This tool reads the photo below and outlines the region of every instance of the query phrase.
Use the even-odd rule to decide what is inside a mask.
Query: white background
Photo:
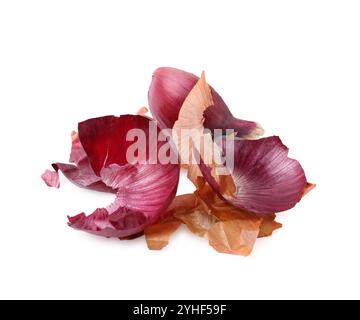
[[[121,299],[208,298],[360,298],[359,178],[360,36],[360,1],[184,1],[12,1],[0,1],[0,111],[1,117],[0,298],[117,298]],[[131,113],[147,103],[147,91],[153,70],[160,66],[173,66],[197,73],[206,70],[208,80],[221,94],[237,117],[261,122],[267,135],[278,134],[291,149],[291,156],[301,161],[309,181],[319,184],[297,207],[278,216],[284,226],[271,237],[258,240],[251,256],[246,258],[216,253],[204,239],[195,237],[184,228],[173,237],[169,246],[161,252],[149,252],[143,238],[132,241],[109,240],[74,231],[66,225],[66,215],[91,211],[112,201],[112,196],[79,189],[62,178],[60,190],[46,187],[39,176],[54,161],[68,161],[70,133],[81,120],[100,115]],[[180,187],[179,193],[192,191],[185,178]]]

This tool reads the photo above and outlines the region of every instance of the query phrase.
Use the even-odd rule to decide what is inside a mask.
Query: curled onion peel
[[[161,67],[154,72],[148,94],[148,99],[150,110],[154,118],[159,124],[161,128],[172,128],[177,120],[181,109],[186,98],[199,79],[198,77],[193,74],[175,68],[165,67]],[[210,87],[213,103],[204,113],[204,127],[211,130],[218,129],[234,129],[237,133],[238,137],[249,139],[253,139],[261,136],[264,132],[260,125],[256,122],[237,119],[232,114],[222,98],[212,87]]]
[[[307,182],[304,171],[298,161],[288,157],[288,149],[277,136],[258,139],[264,132],[257,123],[234,118],[220,95],[206,83],[204,72],[201,77],[173,68],[159,68],[154,73],[148,94],[149,106],[155,121],[146,115],[147,107],[141,107],[136,115],[108,116],[90,119],[78,124],[78,132],[72,132],[72,145],[69,163],[56,163],[52,165],[55,171],[46,170],[41,177],[47,185],[58,188],[60,184],[58,171],[62,172],[70,181],[80,187],[114,193],[116,199],[105,208],[98,208],[90,215],[82,213],[68,218],[71,227],[101,236],[131,239],[144,233],[149,249],[160,250],[168,244],[170,237],[183,222],[195,235],[207,238],[210,245],[219,252],[248,256],[250,254],[257,238],[269,236],[282,225],[274,220],[277,212],[290,209],[306,194],[316,186]],[[175,197],[178,184],[180,167],[186,168],[190,180],[194,183],[196,190],[193,194],[186,194]],[[170,146],[169,152],[175,147],[176,161],[164,162],[159,160],[161,149],[166,143]],[[172,140],[169,145],[165,139],[151,140],[153,129],[158,138],[161,129],[169,129]],[[142,138],[148,143],[129,158],[129,152]],[[143,131],[136,139],[129,139],[128,135],[133,129]],[[233,162],[223,156],[229,152],[233,152]],[[221,130],[220,141],[216,139],[216,129]],[[199,159],[199,163],[193,163],[194,157]],[[201,141],[200,147],[193,141]],[[183,142],[189,139],[190,145]],[[219,164],[219,159],[226,160]]]
[[[200,156],[200,169],[202,174],[213,189],[222,197],[231,204],[243,210],[259,214],[269,214],[290,209],[300,200],[307,184],[305,174],[299,162],[288,157],[288,148],[284,146],[279,138],[274,136],[255,140],[246,140],[235,137],[225,137],[230,140],[233,153],[233,167],[218,174],[219,169],[228,167],[227,162],[214,167],[214,162],[204,163],[203,159],[208,157],[203,153],[215,144],[211,139],[211,135],[204,132],[205,121],[204,114],[211,107],[212,101],[212,92],[210,87],[206,82],[204,74],[200,78],[188,95],[180,110],[178,119],[175,123],[173,131],[178,132],[190,126],[197,129],[195,134],[201,136],[205,142],[205,148],[195,150]],[[221,151],[215,148],[215,156],[219,157],[221,153],[227,153],[225,142]],[[187,149],[184,149],[180,143],[180,155],[186,153]],[[194,143],[191,148],[197,148]]]
[[[179,164],[164,164],[158,163],[151,158],[158,155],[147,151],[142,159],[135,163],[128,163],[127,152],[132,143],[126,139],[128,132],[133,129],[140,129],[149,138],[150,119],[139,115],[124,115],[119,117],[109,116],[91,119],[79,123],[79,136],[74,136],[71,157],[75,165],[54,163],[55,168],[61,170],[71,181],[80,186],[103,191],[110,191],[116,194],[115,201],[106,208],[99,208],[87,217],[83,212],[69,219],[69,225],[74,228],[86,231],[95,234],[108,237],[128,237],[142,232],[148,225],[165,218],[167,208],[175,196],[179,178]],[[165,142],[158,141],[158,151]],[[159,129],[155,126],[158,134]]]

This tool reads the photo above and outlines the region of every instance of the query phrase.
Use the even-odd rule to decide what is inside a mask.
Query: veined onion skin
[[[178,69],[167,67],[161,67],[154,72],[148,94],[148,99],[150,110],[154,118],[162,129],[168,128],[172,128],[175,122],[178,118],[179,112],[184,101],[191,90],[200,78],[195,75]],[[263,130],[260,125],[255,122],[238,119],[234,117],[220,95],[211,87],[212,97],[215,104],[208,108],[204,113],[204,127],[211,130],[218,129],[232,129],[236,131],[238,137],[247,138],[254,138],[263,134]]]

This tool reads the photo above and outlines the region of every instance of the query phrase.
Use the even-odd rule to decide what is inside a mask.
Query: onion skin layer
[[[178,69],[167,67],[161,67],[154,72],[148,94],[148,99],[150,110],[154,118],[162,129],[168,128],[172,128],[177,119],[183,103],[191,90],[200,78],[195,75]],[[263,130],[260,125],[255,122],[237,119],[232,114],[220,95],[211,87],[212,97],[215,104],[208,108],[204,113],[204,127],[211,130],[218,129],[232,129],[236,131],[238,137],[245,138],[255,138],[263,134]]]

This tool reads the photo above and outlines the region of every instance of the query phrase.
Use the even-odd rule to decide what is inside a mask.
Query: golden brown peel
[[[184,194],[176,197],[170,205],[168,209],[166,215],[169,217],[163,221],[150,226],[145,229],[144,233],[148,248],[151,250],[159,250],[166,246],[169,242],[170,236],[178,229],[181,224],[181,221],[174,217],[178,214],[180,215],[191,211],[195,206],[196,197],[192,194]]]
[[[179,219],[182,222],[188,227],[190,231],[199,236],[206,236],[206,234],[212,227],[216,222],[217,220],[215,217],[200,208],[197,208],[192,211],[186,212],[188,213],[177,214],[175,217]]]
[[[187,194],[176,197],[166,213],[171,217],[164,221],[150,227],[145,230],[145,236],[149,248],[155,250],[161,249],[168,244],[171,234],[176,231],[180,223],[184,223],[192,233],[208,239],[210,245],[218,252],[234,254],[246,256],[250,254],[257,238],[271,235],[273,231],[281,227],[281,224],[274,221],[275,214],[265,218],[259,217],[254,214],[243,211],[227,203],[218,197],[202,177],[198,177],[196,181],[197,190],[192,194]]]
[[[308,183],[307,182],[307,186],[306,184],[303,194],[303,197],[311,191],[316,187],[316,184]]]
[[[148,248],[152,250],[160,250],[166,246],[169,242],[170,236],[180,227],[181,223],[180,221],[172,218],[169,220],[167,220],[161,223],[152,225],[146,228],[144,232]]]
[[[208,234],[209,244],[217,251],[222,253],[235,254],[239,255],[248,256],[251,252],[258,235],[259,231],[259,224],[248,225],[245,227],[242,220],[230,220],[228,221],[219,221],[209,230]]]
[[[270,215],[268,215],[263,217],[262,220],[260,227],[259,235],[258,236],[259,238],[264,237],[271,236],[273,232],[274,231],[282,227],[282,224],[275,221],[276,215],[274,214]]]
[[[194,149],[212,170],[211,172],[212,176],[218,184],[223,194],[230,196],[236,192],[236,186],[230,173],[226,173],[226,169],[220,161],[222,152],[221,148],[214,142],[210,133],[205,133],[203,125],[204,121],[204,111],[214,104],[210,88],[206,81],[204,71],[200,78],[186,98],[180,110],[178,118],[173,127],[172,132],[173,139],[177,148],[181,162],[182,168],[188,169],[188,177],[196,186],[196,178],[202,176],[201,172],[193,157]],[[217,173],[219,168],[221,168],[221,173]]]
[[[168,244],[171,234],[175,232],[181,223],[185,224],[191,232],[201,237],[207,238],[210,245],[218,252],[246,256],[251,253],[257,238],[269,236],[277,229],[281,228],[282,224],[275,221],[276,215],[275,213],[264,216],[242,210],[226,202],[217,195],[202,176],[197,164],[192,162],[192,153],[196,141],[203,141],[197,151],[203,159],[209,159],[205,153],[209,149],[213,150],[212,157],[207,165],[211,168],[211,174],[220,187],[220,194],[231,196],[237,191],[232,175],[228,174],[223,170],[218,174],[219,165],[216,161],[222,152],[213,141],[211,134],[204,132],[203,123],[203,112],[213,104],[210,87],[206,84],[204,73],[186,98],[180,111],[178,119],[175,123],[172,132],[175,143],[178,150],[182,168],[187,169],[187,176],[197,188],[193,194],[187,194],[176,197],[168,209],[167,213],[168,219],[150,227],[145,230],[146,241],[150,249],[159,250]],[[308,184],[304,190],[304,195],[313,189],[316,185]],[[191,129],[191,134],[182,135],[182,129]],[[190,137],[190,144],[185,143]]]
[[[144,106],[140,108],[139,109],[136,114],[136,115],[145,116],[146,116],[146,115],[148,112],[149,111],[147,107]]]

